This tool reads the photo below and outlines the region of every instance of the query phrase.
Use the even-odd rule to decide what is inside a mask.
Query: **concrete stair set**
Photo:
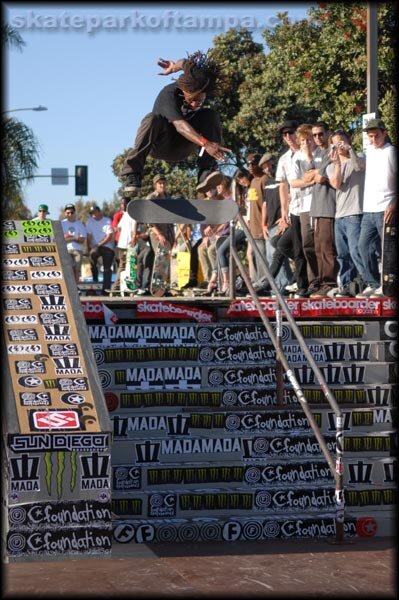
[[[335,537],[335,481],[306,418],[289,383],[285,381],[282,405],[277,407],[275,351],[261,322],[221,322],[206,325],[180,322],[135,323],[89,324],[89,334],[113,426],[112,467],[112,503],[115,542],[194,541],[222,540],[226,541],[300,537]],[[299,326],[343,413],[344,428],[345,536],[392,535],[397,476],[395,392],[397,349],[395,320],[299,321]],[[324,397],[289,326],[283,325],[283,345],[331,453],[335,453],[335,416]]]
[[[80,300],[59,222],[5,221],[2,232],[2,289],[4,370],[3,469],[3,548],[6,560],[24,560],[43,556],[108,555],[114,544],[162,542],[243,541],[323,537],[336,538],[336,483],[290,382],[284,374],[280,398],[275,390],[281,374],[276,364],[276,352],[259,316],[242,316],[252,302],[230,303],[228,299],[192,299],[179,306],[167,300],[112,299]],[[393,535],[397,484],[397,322],[394,315],[328,316],[319,302],[317,319],[297,318],[297,324],[344,416],[344,535],[349,538]],[[336,419],[288,323],[283,319],[281,340],[286,356],[333,457],[336,449]],[[372,311],[394,310],[394,300],[370,303]],[[310,300],[297,308],[310,311]],[[272,301],[267,299],[267,311],[272,312]]]

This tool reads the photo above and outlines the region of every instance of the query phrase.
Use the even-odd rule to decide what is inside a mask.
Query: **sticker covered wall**
[[[6,550],[9,557],[42,554],[87,554],[109,552],[111,548],[111,424],[100,384],[60,223],[49,221],[8,221],[2,228],[3,267],[2,286],[3,349],[6,360],[3,380],[5,404],[4,411],[6,423],[4,438],[6,470],[6,503],[8,510]]]

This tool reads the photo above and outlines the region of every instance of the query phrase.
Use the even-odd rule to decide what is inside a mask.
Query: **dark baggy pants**
[[[199,150],[199,146],[188,140],[177,132],[176,128],[164,117],[149,112],[142,120],[137,133],[134,148],[128,151],[120,176],[126,176],[132,173],[143,173],[145,162],[148,156],[171,163],[183,161],[193,153]],[[197,112],[188,122],[197,132],[210,141],[222,143],[222,133],[219,115],[213,109],[205,108]],[[202,156],[198,156],[197,163],[199,171],[198,181],[202,180],[207,174],[216,169],[217,162],[205,151]]]
[[[332,288],[337,286],[338,264],[336,258],[336,253],[334,231],[334,226],[335,222],[334,218],[316,217],[314,220],[314,243],[317,260],[320,285],[323,288]]]
[[[98,282],[98,268],[97,264],[100,257],[102,257],[103,263],[103,282],[102,291],[103,293],[111,288],[112,270],[112,263],[113,263],[115,254],[113,249],[105,246],[97,246],[89,252],[89,260],[92,273],[93,282]]]
[[[150,285],[151,278],[154,259],[154,253],[153,248],[149,245],[144,245],[141,249],[138,255],[137,260],[137,284],[138,288],[145,289],[149,289]]]
[[[307,262],[307,274],[309,285],[309,289],[313,292],[319,290],[320,284],[317,259],[314,241],[314,230],[312,221],[309,212],[303,212],[299,215],[300,219],[302,244],[303,252]]]
[[[295,273],[298,290],[305,291],[308,289],[307,264],[305,256],[303,252],[301,232],[301,225],[299,216],[290,214],[291,225],[280,237],[276,248],[286,257],[293,258],[295,265]]]

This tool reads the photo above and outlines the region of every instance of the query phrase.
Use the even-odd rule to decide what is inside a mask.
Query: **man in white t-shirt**
[[[370,145],[366,151],[366,167],[363,204],[363,214],[359,242],[359,249],[364,267],[364,275],[366,287],[357,297],[379,297],[383,295],[379,267],[379,259],[382,255],[382,241],[384,224],[393,222],[396,216],[397,194],[396,184],[397,166],[396,148],[389,142],[384,122],[380,119],[370,119],[363,131],[367,132]]]
[[[307,274],[307,263],[303,252],[300,217],[300,207],[301,199],[300,188],[292,188],[289,182],[294,175],[291,176],[300,148],[296,138],[296,130],[299,124],[293,120],[287,120],[280,126],[279,130],[284,142],[289,148],[280,158],[277,165],[276,176],[276,180],[280,182],[280,186],[279,191],[280,195],[281,213],[280,228],[282,234],[278,243],[277,247],[285,256],[289,256],[288,251],[292,250],[292,255],[295,265],[295,276],[296,282],[294,285],[286,287],[287,291],[294,291],[298,297],[306,296],[309,284]]]
[[[127,251],[129,247],[133,246],[133,235],[136,231],[137,227],[137,223],[128,213],[126,209],[118,223],[119,237],[116,246],[119,257],[119,262],[116,276],[113,287],[113,291],[120,290],[120,277],[122,272],[125,271],[127,264]]]
[[[293,160],[294,162],[290,175],[289,183],[291,187],[300,189],[300,204],[298,209],[300,222],[302,245],[303,252],[307,263],[307,275],[309,287],[303,294],[304,296],[309,295],[318,294],[320,289],[320,283],[317,259],[314,242],[314,232],[312,220],[310,216],[310,211],[312,200],[312,189],[314,182],[316,164],[314,158],[314,154],[316,150],[316,146],[312,132],[312,125],[304,123],[297,128],[296,133],[297,142],[300,149],[294,156]]]
[[[82,222],[76,219],[76,209],[74,204],[68,204],[65,206],[64,213],[66,218],[61,222],[68,253],[71,258],[72,266],[76,282],[78,283],[80,278],[83,249],[83,245],[87,238],[86,227]]]
[[[111,285],[112,272],[111,270],[115,254],[114,250],[115,246],[114,235],[111,219],[104,216],[99,206],[92,206],[90,209],[90,216],[86,224],[87,234],[87,241],[89,253],[90,265],[92,273],[93,282],[98,282],[98,261],[101,256],[103,263],[103,282],[102,291],[103,295],[108,295]]]

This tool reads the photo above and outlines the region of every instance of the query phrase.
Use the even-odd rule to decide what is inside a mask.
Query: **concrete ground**
[[[396,540],[389,538],[361,538],[338,545],[328,540],[274,540],[270,542],[219,542],[195,544],[182,543],[166,544],[117,544],[109,558],[67,558],[63,560],[32,560],[8,563],[3,566],[3,598],[18,598],[76,597],[83,598],[151,598],[178,597],[201,598],[273,598],[305,598],[314,597],[337,598],[397,598]]]

